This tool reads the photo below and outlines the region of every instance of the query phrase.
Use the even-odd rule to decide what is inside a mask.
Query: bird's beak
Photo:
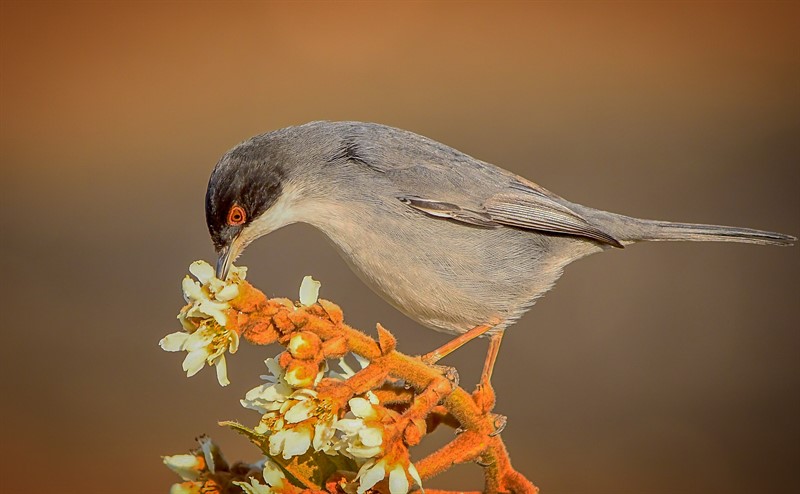
[[[238,236],[219,252],[216,267],[216,277],[224,281],[227,279],[233,261],[239,256],[240,244],[238,241]]]

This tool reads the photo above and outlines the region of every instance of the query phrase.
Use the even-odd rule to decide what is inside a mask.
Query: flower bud
[[[286,368],[285,381],[291,386],[295,388],[310,388],[314,385],[317,375],[319,372],[319,367],[317,363],[312,361],[292,360]]]
[[[321,349],[322,343],[319,337],[313,333],[305,331],[301,331],[292,336],[288,345],[288,349],[292,356],[299,359],[303,359],[307,360],[312,359],[318,355]]]

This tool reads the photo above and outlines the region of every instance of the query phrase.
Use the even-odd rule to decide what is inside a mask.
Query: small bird
[[[231,264],[253,240],[296,221],[309,224],[326,234],[355,273],[390,304],[426,327],[461,336],[425,357],[431,363],[480,334],[492,336],[481,383],[488,384],[503,332],[553,286],[567,264],[594,253],[642,241],[722,241],[791,246],[796,237],[752,229],[637,219],[575,204],[522,177],[415,133],[378,124],[354,122],[314,122],[258,135],[234,147],[219,160],[210,177],[205,202],[207,225],[218,256],[217,277],[225,279]]]

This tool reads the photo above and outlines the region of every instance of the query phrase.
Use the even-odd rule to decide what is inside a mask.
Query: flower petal
[[[199,372],[204,367],[207,358],[209,354],[207,348],[203,347],[189,352],[185,358],[182,365],[183,370],[187,372],[187,377],[191,377]]]
[[[282,487],[286,476],[274,461],[267,460],[264,465],[263,472],[263,477],[266,483],[272,487],[277,489]]]
[[[265,384],[252,389],[247,392],[245,398],[239,401],[243,407],[257,411],[263,414],[269,411],[275,411],[280,409],[283,402],[287,400],[291,390],[277,385],[269,385]]]
[[[210,292],[215,294],[223,289],[226,283],[219,279],[215,277],[212,278],[207,281],[208,288]]]
[[[198,440],[200,445],[207,468],[212,474],[215,473],[215,466],[214,453],[220,453],[216,446],[211,439],[207,436],[201,436]]]
[[[301,284],[299,295],[301,305],[308,306],[315,304],[318,300],[318,296],[321,283],[315,280],[310,276],[305,276]]]
[[[228,336],[229,340],[228,353],[234,354],[238,351],[240,340],[240,336],[236,331],[228,330]]]
[[[227,317],[224,312],[226,310],[231,307],[227,303],[208,300],[199,302],[198,309],[209,316],[213,317],[220,326],[225,326],[227,323]]]
[[[345,380],[354,375],[355,375],[355,371],[347,363],[344,358],[339,358],[338,364],[342,372],[337,374],[340,379]]]
[[[417,470],[413,464],[414,463],[409,463],[408,468],[408,470],[407,468],[409,474],[415,482],[417,486],[419,486],[423,493],[424,494],[424,490],[422,487],[422,481],[420,476]]]
[[[247,267],[243,266],[237,266],[231,265],[229,272],[229,279],[234,279],[238,278],[239,281],[245,280],[247,271]]]
[[[375,486],[377,483],[385,478],[385,469],[383,460],[373,465],[373,462],[366,462],[358,472],[357,478],[360,478],[359,486],[357,489],[357,494],[363,494],[368,490]]]
[[[389,475],[389,486],[390,494],[407,494],[409,489],[409,483],[405,471],[401,465],[397,464],[391,471]]]
[[[380,446],[383,441],[383,431],[378,427],[366,427],[358,431],[358,438],[361,439],[361,443],[370,448],[376,446]]]
[[[215,334],[215,332],[206,326],[205,325],[190,335],[187,340],[183,345],[183,349],[187,351],[192,351],[208,347],[213,341]]]
[[[188,306],[182,310],[177,316],[177,318],[181,324],[185,331],[192,332],[197,329],[197,325],[196,325],[188,319]]]
[[[278,456],[282,451],[286,436],[289,432],[286,430],[279,430],[269,436],[269,452],[270,456]]]
[[[161,339],[159,342],[160,347],[165,351],[174,352],[183,350],[183,346],[186,342],[190,335],[185,332],[177,332],[168,335]]]
[[[368,447],[350,444],[347,448],[347,450],[353,457],[360,458],[375,458],[381,455],[382,449],[380,446]]]
[[[361,428],[365,427],[364,423],[362,419],[350,419],[346,418],[337,421],[335,426],[337,429],[349,434],[354,434],[358,432]]]
[[[358,363],[361,367],[361,369],[365,369],[366,367],[370,365],[370,360],[357,354],[354,353],[352,354]]]
[[[190,273],[194,275],[200,282],[201,284],[205,284],[216,277],[214,268],[208,263],[201,260],[199,260],[192,263],[189,268]]]
[[[283,458],[287,460],[295,456],[303,455],[308,450],[311,445],[311,435],[310,431],[304,430],[300,431],[288,430],[283,447]]]
[[[186,276],[182,281],[182,287],[184,298],[187,303],[191,303],[194,301],[208,298],[202,290],[201,285],[188,276]]]
[[[226,386],[230,384],[227,374],[227,368],[225,356],[223,353],[218,359],[215,363],[216,371],[218,382],[221,386]]]
[[[334,419],[328,422],[319,421],[315,424],[312,445],[315,451],[327,451],[329,448],[336,432]]]
[[[204,469],[205,465],[202,458],[191,454],[179,454],[181,455],[164,456],[162,459],[164,464],[171,470],[180,476],[183,480],[192,481],[197,480]]]
[[[363,418],[373,418],[376,414],[376,413],[371,403],[366,399],[360,397],[356,397],[349,400],[350,409],[356,417]]]
[[[298,423],[311,417],[311,411],[315,408],[315,404],[311,401],[308,400],[302,401],[291,407],[284,415],[284,419],[291,424]]]
[[[215,294],[215,299],[221,301],[226,302],[235,298],[239,295],[239,286],[235,284],[228,284]]]
[[[311,443],[310,432],[305,430],[299,431],[285,429],[281,429],[269,437],[270,453],[271,456],[276,456],[282,452],[282,457],[287,460],[295,456],[304,454],[309,448]]]
[[[366,427],[358,431],[359,438],[364,445],[364,446],[371,447],[380,446],[383,441],[383,437],[382,430],[377,427]]]

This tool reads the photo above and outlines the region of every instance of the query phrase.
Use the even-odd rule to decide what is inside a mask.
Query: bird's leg
[[[489,347],[480,380],[478,386],[473,394],[473,398],[480,409],[487,413],[493,409],[496,401],[494,391],[491,382],[491,378],[494,366],[496,362],[504,330],[500,330],[490,337]],[[495,431],[493,435],[499,434],[506,425],[506,417],[495,413],[494,420]]]
[[[496,362],[502,338],[504,334],[504,330],[500,330],[491,336],[490,339],[489,346],[481,377],[480,383],[484,385],[490,385],[490,382],[494,366]]]
[[[453,339],[435,350],[421,357],[422,361],[429,364],[434,364],[443,358],[474,339],[484,334],[491,329],[493,325],[488,324],[477,326]]]
[[[490,413],[495,404],[495,394],[491,382],[491,377],[497,358],[504,331],[500,330],[490,336],[489,346],[480,380],[476,390],[473,394],[473,398],[480,409],[485,413]],[[462,334],[435,350],[421,357],[422,361],[429,364],[433,364],[474,339],[486,333],[497,325],[496,323],[477,326]],[[506,419],[503,415],[494,414],[495,434],[499,434],[505,426]]]

